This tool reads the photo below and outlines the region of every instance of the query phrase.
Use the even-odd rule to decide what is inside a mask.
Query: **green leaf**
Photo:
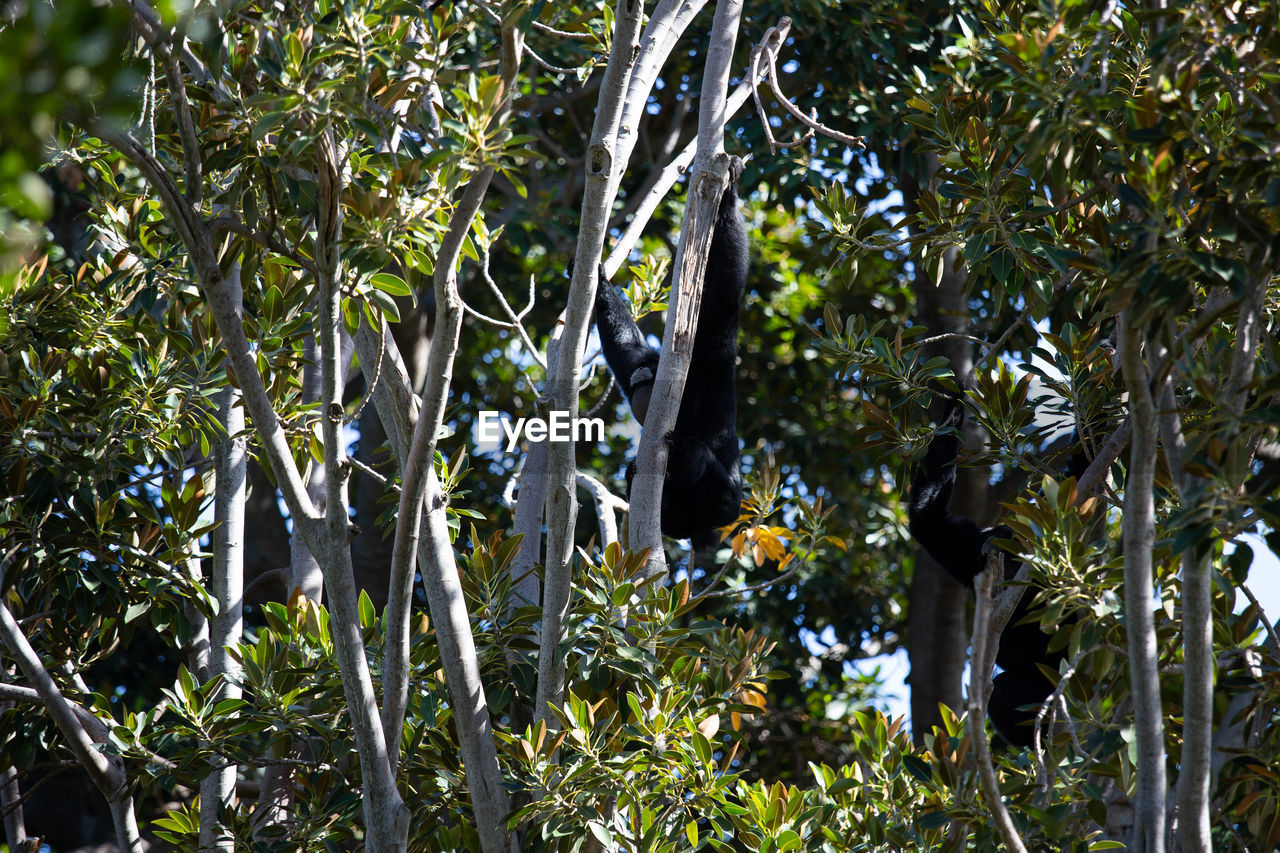
[[[933,781],[933,772],[931,767],[925,762],[917,756],[905,753],[902,757],[902,762],[911,775],[921,782],[928,783]]]
[[[251,142],[258,142],[278,127],[283,117],[283,113],[277,112],[267,112],[255,121],[251,131],[250,138]]]
[[[395,323],[400,321],[401,317],[398,305],[393,297],[380,290],[370,292],[371,301],[377,305],[384,313],[388,322]],[[370,323],[374,328],[378,328],[378,324]]]
[[[395,296],[412,296],[412,290],[404,280],[395,274],[380,272],[369,277],[369,283],[377,289]]]
[[[611,832],[608,828],[596,821],[590,821],[588,824],[588,829],[596,839],[608,849],[613,846],[613,838]]]
[[[279,288],[273,284],[264,292],[262,303],[262,313],[265,320],[269,323],[275,324],[283,315],[283,296]]]
[[[130,604],[126,611],[124,619],[124,624],[130,624],[150,609],[151,601],[147,601]]]
[[[286,37],[286,48],[291,65],[295,68],[300,68],[302,63],[303,53],[303,47],[300,39],[295,32],[289,32]]]
[[[709,741],[702,733],[695,730],[691,736],[693,746],[698,757],[704,767],[711,768],[713,765],[713,753],[711,745]]]

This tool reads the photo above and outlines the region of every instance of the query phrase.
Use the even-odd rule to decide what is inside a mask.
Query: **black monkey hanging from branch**
[[[946,572],[973,592],[975,578],[985,567],[993,540],[1011,538],[1011,531],[1005,526],[981,528],[968,517],[953,514],[950,507],[956,480],[956,460],[960,446],[965,410],[962,400],[952,397],[938,426],[945,429],[934,436],[912,482],[908,512],[911,535]],[[1028,621],[1035,592],[1027,590],[1020,598],[998,640],[995,662],[1003,669],[994,677],[986,711],[998,734],[1012,746],[1024,748],[1032,746],[1034,722],[1041,705],[1052,693],[1056,684],[1041,670],[1042,665],[1053,671],[1065,657],[1063,651],[1049,651],[1050,637],[1034,619]],[[1068,460],[1063,477],[1079,477],[1088,466],[1088,456],[1080,449]],[[1022,563],[1006,554],[1004,581],[1014,579]]]
[[[740,299],[745,287],[748,261],[747,233],[738,205],[737,186],[743,170],[743,160],[731,157],[727,185],[721,197],[711,241],[691,361],[674,429],[667,436],[669,453],[661,503],[661,528],[664,535],[678,539],[691,539],[696,549],[717,543],[715,529],[731,523],[738,517],[742,493],[738,434],[736,430],[736,365]],[[644,424],[661,351],[649,345],[619,294],[605,278],[602,267],[596,295],[595,317],[605,359],[638,420]],[[636,466],[633,459],[627,470],[629,492]]]

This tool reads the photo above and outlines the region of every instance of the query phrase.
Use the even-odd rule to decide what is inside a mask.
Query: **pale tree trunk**
[[[519,550],[510,565],[513,595],[510,608],[539,605],[541,601],[541,587],[535,567],[541,560],[541,541],[548,471],[547,442],[538,442],[531,445],[526,453],[519,477],[519,491],[514,515],[513,534],[523,535]]]
[[[671,293],[658,367],[636,454],[636,471],[630,491],[629,544],[633,550],[649,549],[641,574],[647,578],[667,574],[661,529],[661,500],[669,448],[665,437],[674,428],[691,359],[713,231],[728,180],[729,159],[724,150],[727,88],[742,9],[741,0],[720,0],[715,8],[700,97],[697,147],[689,180],[684,220],[674,261]],[[613,508],[594,486],[590,486],[603,538],[617,538],[612,519]],[[604,847],[593,835],[585,840],[584,850],[593,853]],[[563,662],[553,673],[555,690],[563,691]],[[616,801],[609,799],[600,810],[611,819],[616,814]],[[540,667],[539,711],[544,714],[542,671]],[[624,123],[618,150],[628,152]],[[636,75],[642,74],[650,65],[643,60],[637,63]],[[548,652],[545,615],[542,654]],[[658,38],[650,36],[645,45],[663,43]],[[652,61],[654,74],[661,60]],[[613,177],[614,190],[620,175]]]
[[[518,495],[514,513],[513,534],[523,535],[520,548],[510,565],[513,596],[510,609],[525,606],[537,606],[541,604],[542,587],[534,566],[542,562],[542,533],[549,469],[547,441],[530,444],[518,477]],[[546,347],[546,364],[553,365],[558,359],[564,326],[557,323],[549,335]],[[538,415],[546,421],[551,416],[551,400],[544,395],[537,399]]]
[[[195,602],[189,600],[184,603],[184,611],[191,626],[190,633],[190,643],[188,651],[188,668],[199,681],[203,682],[209,679],[210,649],[210,627],[209,620]],[[198,556],[191,556],[186,562],[186,571],[192,581],[204,585],[202,562]]]
[[[349,471],[342,439],[342,380],[345,374],[340,328],[342,223],[343,217],[341,203],[345,164],[330,127],[316,141],[318,187],[315,250],[318,285],[317,336],[319,341],[321,373],[321,426],[325,471],[325,499],[317,535],[307,537],[307,543],[322,568],[331,608],[331,628],[341,664],[340,669],[357,742],[363,788],[367,853],[406,853],[410,814],[396,787],[393,768],[371,678],[361,631],[351,555],[346,478]]]
[[[19,845],[24,844],[27,839],[23,811],[20,801],[21,794],[16,767],[11,766],[0,772],[0,808],[4,813],[5,838],[10,851],[20,850]],[[0,712],[6,710],[12,703],[0,703]]]
[[[1124,496],[1123,535],[1124,559],[1124,604],[1131,687],[1133,695],[1137,760],[1134,826],[1131,848],[1139,853],[1163,853],[1165,846],[1165,816],[1166,782],[1163,718],[1160,699],[1157,648],[1153,611],[1155,591],[1153,574],[1154,518],[1154,481],[1157,433],[1156,413],[1142,351],[1144,336],[1125,309],[1118,318],[1119,352],[1124,381],[1129,397],[1133,436]]]
[[[1211,550],[1204,553],[1183,552],[1182,559],[1182,626],[1184,653],[1183,740],[1177,785],[1178,845],[1182,851],[1206,851],[1212,848],[1210,809],[1213,774],[1213,689],[1217,665],[1212,643],[1212,579]],[[1246,292],[1237,311],[1236,336],[1230,369],[1224,389],[1225,409],[1238,419],[1243,414],[1247,390],[1253,378],[1261,320],[1262,300],[1271,277],[1270,252],[1265,250],[1251,260],[1250,269],[1261,270]],[[1161,383],[1159,422],[1166,460],[1183,506],[1196,499],[1197,483],[1183,465],[1185,445],[1171,377]],[[1238,439],[1239,427],[1235,427],[1231,434]]]
[[[482,843],[495,845],[484,850],[517,850],[515,842],[500,829],[507,807],[484,692],[453,551],[449,541],[444,507],[439,501],[439,483],[430,467],[422,475],[424,502],[433,509],[424,514],[415,552],[423,576],[451,698],[455,702],[459,736],[478,826],[483,827]],[[379,346],[383,347],[381,380],[372,394],[397,459],[408,460],[411,441],[422,418],[406,372],[386,334],[380,337],[364,324],[355,338],[362,365],[377,363]],[[384,669],[384,729],[395,738],[403,724],[408,675],[407,640],[409,599],[402,587],[395,588],[388,601],[388,637]],[[402,564],[393,571],[393,577],[403,579],[406,569]],[[390,717],[399,713],[400,724]]]
[[[716,219],[726,185],[729,160],[724,151],[727,89],[743,3],[723,0],[716,4],[699,106],[698,143],[689,182],[684,221],[674,262],[670,301],[659,363],[637,450],[636,471],[631,490],[630,541],[633,550],[650,549],[643,571],[645,578],[667,573],[661,530],[661,499],[669,448],[665,437],[675,426],[693,349],[708,258]]]
[[[209,627],[209,669],[206,679],[221,676],[224,682],[210,701],[241,698],[240,670],[226,648],[240,643],[243,623],[243,570],[247,460],[244,409],[239,404],[239,392],[228,382],[217,396],[218,417],[227,435],[215,448],[215,529],[212,535],[213,562],[212,595],[219,608]],[[213,770],[201,783],[199,850],[203,853],[233,853],[234,843],[222,826],[220,812],[232,803],[237,772],[235,765]],[[241,310],[242,290],[237,264],[227,281],[234,307],[238,314]]]
[[[295,534],[300,533],[321,567],[331,602],[331,629],[361,769],[366,853],[403,853],[407,845],[408,811],[396,788],[360,629],[350,549],[345,487],[346,465],[340,435],[343,414],[339,386],[339,317],[342,223],[341,200],[345,159],[339,157],[331,129],[324,130],[315,142],[317,193],[314,266],[318,295],[317,325],[322,367],[322,428],[326,470],[324,510],[317,509],[294,462],[286,433],[267,392],[221,267],[214,224],[202,214],[203,158],[171,33],[148,7],[138,3],[130,9],[135,27],[165,65],[175,117],[180,131],[185,192],[168,170],[132,133],[93,118],[85,119],[86,127],[133,162],[162,201],[170,220],[186,248],[201,291],[214,318],[228,356],[227,364],[243,394],[246,408],[291,515]],[[190,73],[208,73],[196,67]]]
[[[542,530],[548,474],[547,441],[529,445],[518,478],[518,496],[514,511],[513,535],[522,535],[521,543],[509,566],[512,594],[508,606],[507,618],[511,619],[519,607],[540,607],[542,587],[536,568],[542,561]],[[534,720],[533,706],[526,702],[519,702],[512,706],[512,731],[522,733]],[[524,652],[509,647],[506,655],[510,676],[515,679],[515,668],[523,664]],[[553,361],[562,327],[557,325],[547,346],[548,364]],[[541,396],[538,401],[539,416],[549,417],[549,400]],[[537,638],[532,631],[524,639],[536,648]]]
[[[549,364],[548,384],[553,408],[576,418],[583,351],[591,318],[598,272],[616,177],[626,166],[616,158],[618,133],[623,111],[626,88],[638,46],[643,5],[639,0],[617,0],[612,48],[604,75],[586,159],[586,185],[580,217],[579,235],[558,360]],[[549,470],[546,495],[547,540],[535,719],[554,729],[556,722],[549,709],[562,703],[566,661],[558,649],[566,634],[564,622],[569,603],[574,532],[577,514],[574,441],[551,443],[548,448]]]
[[[301,536],[296,535],[291,538],[289,579],[286,585],[286,597],[290,601],[298,590],[310,601],[318,603],[322,601],[323,591],[323,574],[317,561]],[[323,399],[321,359],[316,339],[312,337],[305,342],[304,351],[305,364],[303,369],[302,400],[303,405],[315,405]],[[307,476],[307,493],[313,503],[322,510],[325,506],[326,488],[326,465],[311,460]]]
[[[1000,637],[1016,598],[1012,596],[1008,599],[1010,605],[1000,617],[993,617],[993,590],[997,581],[1004,582],[1004,555],[995,549],[987,558],[986,567],[975,579],[975,606],[972,645],[973,650],[968,699],[968,737],[973,746],[982,789],[998,831],[1007,848],[1015,853],[1026,853],[1026,848],[1018,834],[1002,796],[990,754],[990,748],[986,733],[985,722],[993,668]]]
[[[436,318],[428,360],[427,379],[416,424],[403,423],[390,430],[402,467],[401,488],[388,594],[382,727],[387,734],[388,760],[393,773],[397,765],[408,694],[409,656],[409,622],[415,557],[421,571],[455,716],[461,751],[482,848],[486,853],[500,853],[518,848],[516,836],[504,826],[510,803],[504,787],[471,628],[447,526],[446,507],[432,462],[449,393],[464,311],[457,284],[457,267],[462,249],[496,170],[490,165],[473,176],[455,210],[435,260],[434,283]],[[501,73],[503,92],[502,116],[511,107],[524,41],[513,20],[503,21]],[[407,381],[382,356],[384,382],[403,385],[396,396],[408,397]],[[385,408],[392,395],[380,383],[374,398],[384,422],[393,415]],[[362,364],[373,364],[380,356],[369,345],[368,334],[362,348]],[[381,345],[385,352],[387,337],[384,323]]]

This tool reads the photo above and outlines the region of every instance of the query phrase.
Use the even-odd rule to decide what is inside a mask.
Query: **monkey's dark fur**
[[[661,506],[661,529],[669,538],[691,538],[696,548],[716,543],[715,528],[729,524],[738,517],[741,501],[739,442],[736,430],[736,369],[739,302],[745,286],[748,261],[748,242],[744,223],[738,208],[737,187],[744,163],[735,156],[730,163],[729,182],[721,198],[710,248],[691,362],[675,427],[667,437],[670,448]],[[605,359],[640,423],[644,422],[661,351],[649,345],[617,292],[600,271],[594,314]],[[634,460],[627,469],[628,491],[634,474]]]
[[[985,568],[988,545],[993,539],[1009,538],[1011,532],[1003,526],[981,529],[967,517],[953,515],[950,510],[956,476],[955,463],[961,440],[958,431],[965,417],[962,402],[952,399],[939,427],[954,427],[956,432],[935,435],[913,480],[908,510],[911,534],[946,572],[973,591],[975,577]],[[994,677],[987,712],[998,734],[1011,745],[1025,748],[1032,744],[1034,720],[1042,703],[1053,692],[1054,684],[1036,665],[1043,664],[1054,670],[1064,657],[1062,651],[1049,652],[1049,637],[1034,620],[1026,622],[1034,592],[1027,589],[1013,611],[999,639],[996,660],[1003,671]],[[1089,464],[1083,453],[1076,453],[1067,464],[1065,476],[1078,477]],[[1005,560],[1005,581],[1014,578],[1022,563],[1011,558]]]

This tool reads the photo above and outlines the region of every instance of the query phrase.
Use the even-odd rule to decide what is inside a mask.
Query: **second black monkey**
[[[740,158],[732,157],[728,184],[721,198],[710,248],[691,362],[675,427],[668,436],[669,454],[661,508],[661,529],[666,536],[679,539],[690,538],[697,549],[716,543],[714,530],[737,519],[741,501],[740,453],[736,426],[736,369],[739,303],[745,286],[748,262],[748,244],[744,221],[738,209],[737,187],[744,165]],[[640,423],[644,423],[661,350],[649,345],[622,299],[602,274],[597,289],[595,319],[605,359]],[[628,487],[634,472],[634,460],[627,468]]]
[[[947,573],[973,591],[975,578],[986,566],[988,544],[994,539],[1011,537],[1009,529],[1000,526],[983,529],[968,518],[951,514],[950,506],[956,479],[956,461],[961,441],[958,431],[964,420],[964,404],[953,398],[938,426],[956,428],[956,432],[936,435],[930,442],[926,455],[913,480],[908,511],[911,534]],[[1035,620],[1028,622],[1034,591],[1028,589],[1021,597],[998,640],[996,660],[1002,671],[994,677],[987,712],[997,732],[1007,743],[1024,748],[1032,744],[1034,723],[1039,707],[1052,693],[1055,685],[1039,668],[1040,663],[1054,670],[1064,657],[1062,651],[1049,652],[1049,637]],[[1083,452],[1077,452],[1068,462],[1063,476],[1079,478],[1089,464]],[[1009,557],[1005,561],[1005,580],[1012,580],[1022,563]]]

